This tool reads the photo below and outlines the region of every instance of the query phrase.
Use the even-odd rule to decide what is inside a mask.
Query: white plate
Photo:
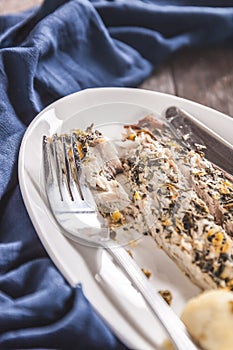
[[[233,119],[207,107],[170,95],[138,89],[118,88],[99,88],[85,90],[71,95],[57,101],[41,112],[33,121],[26,132],[21,145],[19,160],[19,180],[24,201],[31,219],[38,234],[49,255],[61,272],[73,287],[81,282],[85,294],[95,308],[120,339],[131,348],[141,350],[158,349],[165,337],[163,330],[148,309],[140,295],[132,286],[128,280],[112,261],[107,253],[96,249],[75,244],[64,237],[61,230],[52,217],[46,198],[42,178],[42,136],[67,131],[73,128],[84,128],[93,122],[97,125],[102,125],[102,129],[111,136],[112,129],[107,126],[110,122],[131,123],[146,115],[148,109],[157,113],[163,113],[166,108],[172,105],[177,105],[185,109],[228,141],[233,144]],[[172,307],[178,315],[187,301],[199,291],[178,269],[162,251],[158,249],[150,237],[145,237],[136,247],[131,248],[135,259],[141,267],[148,269],[152,272],[151,281],[156,291],[167,289],[171,291],[173,296]]]

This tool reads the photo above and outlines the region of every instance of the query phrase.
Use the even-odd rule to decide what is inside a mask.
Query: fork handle
[[[119,265],[125,272],[133,284],[136,288],[141,294],[147,304],[150,308],[153,313],[158,319],[173,342],[176,349],[179,350],[198,350],[198,349],[191,340],[186,329],[184,325],[180,319],[172,310],[169,306],[160,295],[156,293],[139,267],[133,259],[129,255],[124,248],[120,247],[113,247],[106,245],[104,246]]]

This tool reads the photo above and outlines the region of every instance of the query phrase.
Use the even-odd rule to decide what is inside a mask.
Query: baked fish
[[[165,122],[156,119],[152,116],[147,116],[134,125],[125,125],[122,129],[122,137],[114,143],[109,140],[98,131],[91,127],[85,131],[75,130],[77,144],[87,183],[91,189],[100,213],[108,220],[112,238],[123,245],[140,238],[142,234],[150,234],[156,242],[170,257],[190,278],[194,283],[203,289],[208,289],[221,287],[233,290],[233,242],[232,238],[233,198],[233,183],[229,177],[206,160],[203,153],[199,151],[190,150],[179,143]]]
[[[128,171],[128,176],[140,193],[144,193],[148,197],[156,195],[161,208],[155,211],[155,218],[154,223],[149,232],[158,244],[180,267],[190,278],[195,284],[204,289],[223,287],[232,289],[233,279],[233,242],[230,234],[226,231],[227,223],[232,222],[232,213],[230,208],[225,208],[229,216],[225,222],[218,219],[212,211],[209,201],[206,201],[206,196],[200,196],[200,191],[196,189],[200,184],[200,171],[206,172],[209,176],[208,180],[212,178],[216,181],[219,194],[222,184],[228,189],[229,200],[233,198],[232,183],[220,170],[215,170],[209,162],[205,159],[203,154],[186,149],[179,144],[166,126],[156,121],[150,116],[141,120],[138,124],[126,127],[127,133],[127,138],[132,139],[132,134],[136,135],[134,139],[137,143],[134,150],[130,149],[121,160],[123,165]],[[137,176],[133,177],[132,172],[140,167],[140,171],[136,172]],[[205,191],[207,186],[207,180],[203,185]],[[134,166],[129,166],[129,158]]]

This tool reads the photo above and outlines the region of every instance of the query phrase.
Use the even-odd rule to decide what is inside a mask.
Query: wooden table
[[[161,67],[156,70],[152,76],[143,83],[140,87],[148,89],[172,94],[192,100],[211,107],[229,115],[233,117],[233,50],[224,48],[212,48],[214,49],[188,50],[179,53],[172,57]],[[27,9],[33,6],[41,4],[43,0],[0,0],[0,14],[11,13]]]

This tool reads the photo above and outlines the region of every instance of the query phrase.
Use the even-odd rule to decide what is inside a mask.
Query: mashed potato
[[[205,350],[233,350],[233,292],[221,290],[210,290],[212,291],[207,291],[192,299],[187,303],[181,316],[182,320],[195,341]]]

